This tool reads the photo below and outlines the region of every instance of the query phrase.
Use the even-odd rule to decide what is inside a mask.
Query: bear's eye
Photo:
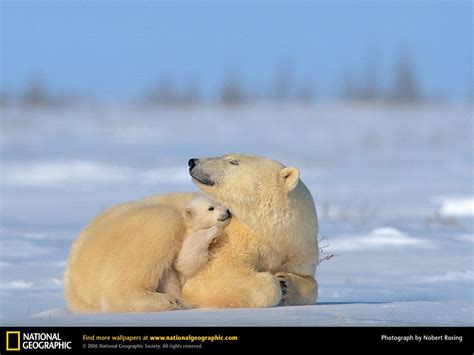
[[[236,160],[230,160],[229,163],[233,165],[239,165],[239,162]]]
[[[208,211],[212,211],[216,208],[213,207],[210,207],[209,206]]]

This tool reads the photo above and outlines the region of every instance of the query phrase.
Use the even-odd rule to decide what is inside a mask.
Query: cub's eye
[[[213,207],[210,207],[209,206],[208,211],[212,211],[216,208]]]
[[[233,165],[239,165],[239,162],[236,160],[230,160],[229,163]]]

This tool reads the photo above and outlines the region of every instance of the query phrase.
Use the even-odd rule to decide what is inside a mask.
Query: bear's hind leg
[[[282,298],[282,292],[279,280],[273,275],[268,272],[254,272],[248,271],[244,272],[237,270],[226,270],[226,278],[211,278],[208,274],[204,276],[199,274],[185,283],[182,290],[182,294],[185,304],[194,307],[221,308],[256,308],[277,306],[280,302]]]
[[[67,301],[69,311],[70,310],[73,312],[80,312],[85,313],[92,312],[96,312],[99,310],[96,308],[82,300],[76,292],[72,288],[70,285],[66,285],[65,290],[65,298]]]

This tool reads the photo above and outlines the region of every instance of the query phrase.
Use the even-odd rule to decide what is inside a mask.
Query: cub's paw
[[[279,272],[275,274],[275,275],[279,281],[282,294],[281,302],[277,305],[282,306],[286,306],[288,303],[288,296],[289,288],[288,284],[289,284],[288,278],[286,273],[283,272]]]
[[[206,232],[205,238],[208,243],[210,243],[214,242],[216,238],[221,232],[221,230],[217,227],[214,226],[214,227],[209,228]]]

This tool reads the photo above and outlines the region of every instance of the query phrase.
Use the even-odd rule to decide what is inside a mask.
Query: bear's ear
[[[186,221],[190,221],[193,216],[193,213],[192,208],[186,207],[188,208],[185,208],[183,212],[183,216],[185,220]]]
[[[294,167],[285,167],[287,168],[283,168],[280,172],[280,177],[283,178],[285,186],[287,187],[288,191],[291,191],[298,185],[299,181],[300,173],[298,169]]]

